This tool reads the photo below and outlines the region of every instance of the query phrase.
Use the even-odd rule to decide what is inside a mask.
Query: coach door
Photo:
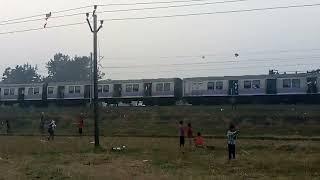
[[[310,94],[316,93],[318,92],[317,85],[317,78],[315,77],[308,77],[307,80],[307,93]]]
[[[267,79],[267,83],[266,81],[267,85],[266,94],[277,94],[277,79]]]
[[[19,88],[18,91],[18,99],[19,101],[23,101],[25,97],[25,88]]]
[[[84,98],[86,99],[90,99],[91,97],[91,86],[89,85],[85,85],[84,92]]]
[[[65,86],[58,86],[57,97],[59,99],[64,99],[65,91]]]
[[[113,97],[121,97],[122,95],[122,85],[120,84],[114,84],[113,88],[114,86],[113,91]]]
[[[238,95],[239,93],[238,88],[239,90],[238,84],[238,80],[229,80],[229,92],[228,90],[229,95]]]
[[[152,83],[144,83],[144,96],[147,97],[151,97],[152,95]]]

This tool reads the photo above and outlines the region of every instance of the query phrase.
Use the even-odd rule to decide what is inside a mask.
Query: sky
[[[105,78],[112,79],[170,78],[175,77],[183,78],[195,77],[266,74],[269,69],[276,69],[283,72],[305,71],[319,68],[320,62],[320,20],[320,6],[262,11],[216,14],[196,16],[135,20],[109,21],[111,19],[156,16],[228,11],[272,7],[320,3],[320,0],[246,0],[248,1],[200,5],[187,7],[99,13],[97,18],[106,20],[103,27],[98,34],[98,41],[100,61],[100,69],[106,74]],[[18,64],[27,63],[38,66],[40,74],[47,75],[45,65],[55,54],[60,52],[72,56],[87,56],[92,52],[93,44],[92,35],[87,24],[11,34],[1,34],[5,32],[44,27],[45,20],[15,24],[3,24],[5,20],[97,4],[104,5],[112,3],[125,3],[171,1],[176,0],[120,0],[114,1],[102,0],[98,1],[78,0],[30,0],[26,1],[18,0],[0,0],[0,48],[1,55],[0,74],[7,67],[13,67]],[[201,4],[211,2],[224,1],[222,0],[205,0],[197,2],[186,2],[166,4],[107,6],[99,6],[97,12],[106,11],[191,4]],[[48,19],[47,27],[71,23],[85,22],[85,14],[77,16]],[[52,17],[77,13],[91,12],[93,7],[57,14],[53,13]]]

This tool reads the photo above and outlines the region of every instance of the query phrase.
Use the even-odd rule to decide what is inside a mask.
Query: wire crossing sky
[[[318,31],[320,25],[313,17],[320,17],[319,8],[320,2],[315,0],[306,1],[298,0],[294,1],[284,0],[279,1],[273,0],[268,1],[256,0],[228,0],[224,1],[212,0],[141,1],[131,1],[123,0],[116,3],[110,3],[106,1],[80,1],[71,0],[67,2],[60,0],[53,2],[49,1],[32,0],[27,3],[16,0],[4,3],[0,8],[0,47],[3,53],[3,62],[0,68],[2,72],[6,67],[26,63],[38,65],[40,73],[45,74],[45,64],[56,53],[61,52],[73,56],[89,55],[92,50],[92,39],[85,21],[85,13],[93,11],[93,4],[98,4],[99,19],[103,19],[106,21],[104,29],[99,33],[99,55],[105,57],[100,61],[102,70],[107,74],[106,78],[117,79],[206,76],[240,75],[247,74],[265,74],[271,66],[282,71],[306,71],[320,67],[318,62],[320,55],[320,51],[315,50],[320,44],[320,39]],[[45,17],[50,11],[52,15],[46,22]],[[274,53],[278,51],[287,51],[286,53]],[[210,54],[220,54],[220,56],[210,56]],[[42,27],[47,23],[46,30]],[[266,53],[251,53],[261,51]],[[240,57],[234,57],[235,52]]]

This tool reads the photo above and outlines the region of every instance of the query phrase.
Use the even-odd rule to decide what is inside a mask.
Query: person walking
[[[232,124],[230,124],[229,129],[227,132],[227,138],[228,150],[228,154],[229,160],[237,158],[236,157],[235,152],[236,148],[235,145],[237,137],[239,131],[237,130],[236,129],[234,125]]]
[[[39,131],[42,136],[45,132],[45,114],[43,111],[40,116]]]
[[[79,136],[82,136],[83,132],[84,124],[84,115],[85,114],[81,113],[78,120],[78,130]]]
[[[179,124],[179,141],[180,151],[181,149],[183,153],[182,147],[183,148],[184,148],[185,142],[185,127],[183,125],[183,121],[180,121]]]

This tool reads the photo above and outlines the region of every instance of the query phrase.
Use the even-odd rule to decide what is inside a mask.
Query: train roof
[[[215,76],[201,77],[185,78],[183,79],[187,81],[190,80],[230,80],[247,79],[266,79],[271,78],[269,79],[276,78],[287,78],[302,77],[306,77],[319,76],[319,73],[296,73],[292,74],[274,74],[256,75],[252,75],[234,76]]]
[[[41,86],[45,83],[31,83],[17,84],[9,84],[1,82],[0,83],[0,87],[28,87],[37,86]]]

